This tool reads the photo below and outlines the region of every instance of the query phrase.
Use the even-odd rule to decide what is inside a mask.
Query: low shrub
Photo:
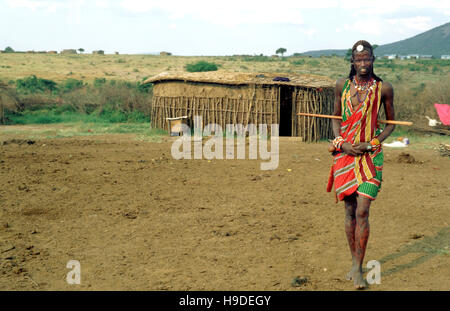
[[[51,80],[46,79],[38,78],[34,75],[23,79],[16,80],[16,88],[19,93],[31,94],[34,93],[52,92],[57,90],[57,83]]]
[[[197,61],[199,62],[188,64],[186,65],[185,70],[189,72],[201,72],[214,71],[218,70],[218,66],[214,63],[212,63],[204,61]]]
[[[81,89],[84,85],[83,81],[71,78],[68,78],[70,79],[66,79],[59,87],[59,90],[64,93],[72,91],[79,89]]]

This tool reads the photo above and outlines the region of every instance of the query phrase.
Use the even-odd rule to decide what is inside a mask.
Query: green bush
[[[320,64],[321,63],[317,60],[309,60],[308,63],[308,65],[313,66],[319,66]]]
[[[95,78],[93,83],[94,87],[98,88],[99,87],[100,87],[106,83],[106,79],[104,78]]]
[[[71,78],[67,79],[66,79],[60,87],[60,91],[65,92],[69,92],[74,90],[81,89],[84,85],[83,81]]]
[[[301,65],[305,64],[305,60],[304,59],[301,59],[297,60],[290,62],[294,65]]]
[[[416,60],[415,64],[419,64],[427,66],[432,66],[432,65],[441,67],[450,66],[450,61],[442,59],[433,59],[425,60],[421,59],[423,60]]]
[[[199,72],[214,71],[218,70],[218,66],[214,63],[212,63],[204,61],[197,61],[199,62],[188,64],[186,65],[185,70],[189,72]]]
[[[26,94],[35,93],[52,92],[57,90],[57,83],[51,80],[38,78],[34,75],[23,79],[16,80],[16,87],[17,91]]]
[[[143,84],[142,82],[138,82],[137,87],[140,92],[145,93],[152,93],[152,91],[153,85],[150,83]]]
[[[433,66],[432,71],[432,73],[435,73],[442,72],[442,69],[438,68],[435,64],[435,66]]]
[[[109,123],[142,123],[149,122],[149,117],[137,110],[128,113],[123,111],[115,110],[112,106],[100,112],[96,112],[88,114],[73,111],[73,109],[69,106],[58,107],[57,105],[49,108],[32,111],[33,110],[26,110],[19,112],[7,112],[6,119],[7,120],[6,124],[47,124],[67,122],[86,122]]]
[[[15,81],[18,106],[17,111],[8,112],[6,119],[7,124],[25,124],[71,122],[79,121],[84,122],[105,122],[109,123],[126,122],[131,122],[135,123],[148,122],[151,109],[152,95],[152,84],[143,84],[144,79],[138,82],[134,82],[118,80],[95,79],[91,85],[76,79],[67,79],[58,84],[50,80],[41,79],[32,76]]]
[[[146,115],[139,111],[135,110],[128,114],[127,115],[127,122],[136,123],[138,123],[149,122],[150,120],[149,116]]]
[[[420,83],[418,86],[410,88],[415,92],[413,92],[413,96],[417,96],[420,93],[424,91],[426,86],[425,83]]]
[[[271,62],[278,61],[278,59],[267,56],[260,55],[258,56],[246,56],[242,58],[242,61],[251,62]]]
[[[409,64],[405,67],[410,71],[428,71],[428,68],[426,67],[414,64]]]

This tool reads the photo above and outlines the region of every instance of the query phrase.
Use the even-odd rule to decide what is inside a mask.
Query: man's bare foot
[[[362,270],[358,269],[360,270],[355,271],[354,275],[353,276],[354,281],[354,285],[356,289],[365,289],[367,286],[367,284],[364,278],[363,279],[363,274]]]
[[[346,280],[352,280],[354,276],[355,273],[357,272],[358,268],[356,265],[353,265],[351,269],[346,275]]]

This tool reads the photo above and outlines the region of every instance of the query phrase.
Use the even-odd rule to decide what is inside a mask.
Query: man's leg
[[[354,275],[354,283],[356,288],[365,288],[367,285],[363,277],[363,271],[362,267],[369,235],[370,230],[369,221],[369,210],[371,202],[368,198],[360,195],[357,197],[356,218],[355,241],[355,253],[357,269]]]
[[[353,276],[357,269],[356,256],[355,234],[356,224],[356,216],[355,216],[357,204],[356,193],[345,198],[345,230],[350,250],[352,257],[352,267],[346,276],[346,280],[352,280]]]

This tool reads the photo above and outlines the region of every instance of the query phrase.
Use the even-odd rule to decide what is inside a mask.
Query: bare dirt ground
[[[104,135],[30,141],[1,137],[0,155],[0,290],[353,290],[353,282],[344,280],[352,262],[344,233],[344,212],[342,203],[335,204],[333,195],[325,191],[331,160],[324,143],[309,144],[287,139],[280,139],[280,162],[277,170],[260,171],[260,160],[173,160],[170,150],[172,142],[168,137],[160,142],[135,141],[130,135]],[[415,160],[399,155],[406,150],[385,149],[384,182],[378,198],[372,205],[370,218],[371,232],[365,261],[376,260],[381,261],[382,283],[371,285],[369,290],[449,290],[450,208],[449,159],[441,156],[433,149],[423,145],[406,149]],[[81,285],[68,285],[66,280],[68,260],[78,260],[81,265]],[[290,285],[295,277],[306,277],[308,282],[298,287]]]

